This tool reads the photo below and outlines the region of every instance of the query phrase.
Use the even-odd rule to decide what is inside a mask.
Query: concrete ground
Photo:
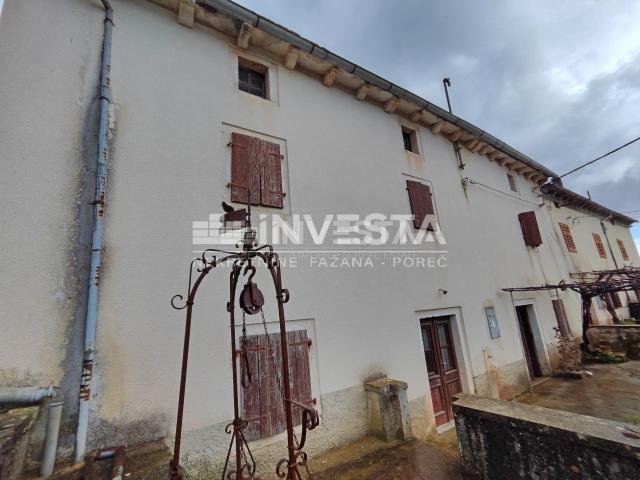
[[[439,436],[431,442],[416,440],[400,443],[391,443],[369,437],[329,452],[310,461],[310,467],[313,473],[313,480],[401,480],[414,479],[455,480],[462,479],[455,428]]]
[[[432,443],[415,440],[408,442],[386,442],[373,437],[366,437],[356,442],[333,450],[323,455],[311,458],[309,464],[313,480],[369,480],[420,479],[431,478],[439,480],[461,480],[460,466],[455,429],[451,430],[435,438]],[[168,480],[168,465],[170,454],[163,442],[157,442],[127,450],[125,466],[126,480]],[[51,478],[55,480],[81,480],[83,476],[83,469],[59,465],[55,475]],[[96,480],[110,478],[109,474],[112,464],[111,459],[97,462]]]
[[[617,421],[640,424],[640,361],[630,361],[622,364],[600,364],[588,365],[588,369],[593,372],[593,376],[578,380],[555,378],[551,378],[533,388],[533,393],[518,397],[517,401],[529,404]]]

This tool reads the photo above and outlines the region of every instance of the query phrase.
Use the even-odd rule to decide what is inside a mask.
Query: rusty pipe
[[[105,11],[100,76],[100,86],[98,140],[96,163],[96,178],[94,204],[94,213],[90,268],[88,283],[87,303],[85,321],[85,335],[80,384],[78,416],[78,421],[76,433],[74,459],[76,463],[80,463],[85,458],[89,418],[95,349],[98,312],[98,294],[102,264],[102,255],[104,236],[104,215],[107,173],[106,163],[109,153],[108,137],[109,109],[111,98],[110,76],[111,66],[111,49],[113,25],[113,10],[108,0],[103,0]]]

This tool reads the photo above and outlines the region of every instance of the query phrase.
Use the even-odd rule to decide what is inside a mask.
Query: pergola
[[[618,318],[607,294],[617,292],[640,291],[640,267],[626,267],[620,269],[583,272],[572,275],[579,278],[572,282],[561,281],[557,284],[547,284],[539,286],[508,288],[503,288],[513,296],[513,292],[537,291],[546,290],[571,290],[580,294],[582,301],[582,331],[583,349],[589,353],[589,340],[587,334],[592,319],[590,309],[592,298],[600,296],[604,299],[608,310],[614,318]]]

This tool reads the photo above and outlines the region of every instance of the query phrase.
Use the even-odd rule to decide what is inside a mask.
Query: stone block
[[[369,427],[371,433],[386,440],[396,439],[405,440],[412,438],[409,404],[407,398],[407,383],[387,378],[383,378],[365,382],[365,387],[369,416]]]

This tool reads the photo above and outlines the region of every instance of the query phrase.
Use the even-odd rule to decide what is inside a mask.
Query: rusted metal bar
[[[170,480],[183,480],[183,469],[179,464],[191,324],[193,305],[198,288],[205,276],[216,266],[229,260],[234,260],[230,278],[227,308],[230,320],[231,340],[231,360],[234,403],[234,420],[224,429],[231,436],[222,476],[223,480],[247,480],[255,477],[256,463],[243,433],[249,422],[241,417],[237,365],[237,358],[246,356],[246,346],[239,350],[236,345],[235,312],[238,280],[244,265],[246,274],[251,272],[240,296],[240,306],[245,314],[251,315],[262,311],[264,299],[256,284],[252,280],[256,270],[252,263],[253,259],[259,259],[265,263],[271,274],[278,304],[282,365],[281,369],[282,383],[282,394],[286,423],[288,456],[277,464],[276,472],[279,477],[289,480],[302,480],[301,468],[311,478],[307,465],[307,455],[302,449],[306,440],[307,430],[311,430],[319,424],[319,416],[313,407],[291,399],[291,386],[289,374],[289,358],[284,305],[290,299],[289,290],[282,288],[281,268],[278,256],[270,245],[257,246],[256,231],[251,228],[250,205],[248,205],[246,216],[247,229],[244,235],[242,250],[236,253],[207,248],[202,254],[198,269],[200,273],[192,287],[191,282],[195,260],[191,262],[187,299],[183,306],[176,303],[183,300],[183,295],[175,295],[170,302],[175,309],[187,309],[186,316],[178,407],[173,457],[170,463]],[[295,435],[292,411],[293,404],[302,409],[302,440],[298,442]],[[239,218],[242,214],[223,204],[227,218]],[[208,253],[224,253],[229,255],[217,261],[215,256],[207,258]],[[232,451],[235,458],[232,469]],[[246,381],[252,382],[249,376]]]

